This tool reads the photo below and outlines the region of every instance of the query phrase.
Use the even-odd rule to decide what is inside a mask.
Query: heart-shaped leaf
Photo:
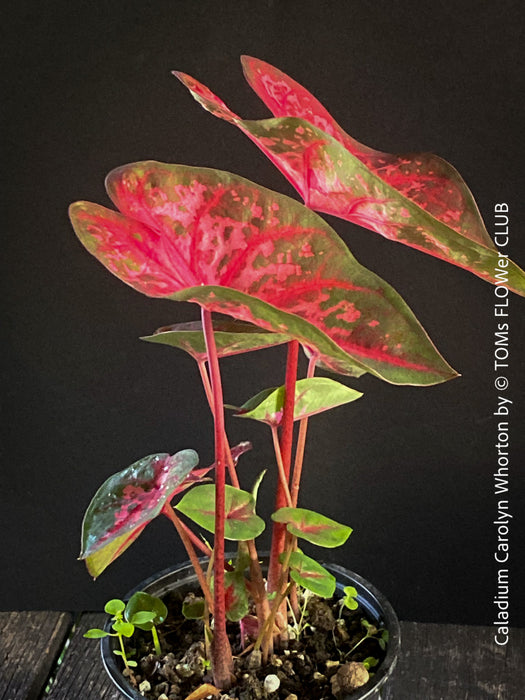
[[[336,584],[336,578],[331,574],[321,565],[313,559],[298,551],[291,553],[289,562],[290,576],[296,583],[317,595],[324,598],[331,598],[335,592]],[[281,564],[284,561],[285,553],[280,555]]]
[[[457,171],[447,162],[432,154],[386,154],[366,147],[347,135],[313,96],[282,72],[266,63],[247,57],[243,61],[246,76],[250,84],[275,115],[274,119],[251,121],[241,119],[205,86],[184,73],[174,73],[205,109],[237,126],[270,158],[302,196],[308,207],[337,216],[372,230],[389,239],[400,242],[464,268],[495,284],[499,255],[486,230],[471,192]],[[525,295],[525,272],[509,260],[507,286],[518,294]]]
[[[265,523],[255,512],[255,501],[251,493],[226,485],[225,490],[225,539],[237,541],[242,541],[254,539],[261,534],[265,527]],[[196,487],[186,493],[175,507],[200,526],[213,533],[215,525],[215,484],[205,484]]]
[[[142,630],[149,631],[155,626],[161,624],[166,618],[168,614],[167,608],[161,599],[142,591],[137,591],[130,599],[126,605],[125,613],[126,619]]]
[[[85,559],[90,572],[95,578],[135,540],[147,524],[161,512],[164,506],[180,488],[191,471],[198,464],[198,454],[192,450],[184,450],[172,456],[165,454],[154,454],[142,459],[107,479],[94,496],[85,514],[82,527],[82,549],[80,558]]]
[[[341,524],[316,512],[301,508],[283,507],[271,515],[273,522],[287,523],[287,530],[293,535],[306,540],[316,545],[331,548],[338,547],[345,543],[352,532],[352,528]]]
[[[136,289],[151,296],[193,301],[213,311],[218,311],[268,330],[297,338],[328,367],[357,377],[366,370],[392,383],[432,384],[450,379],[456,375],[438,353],[406,304],[390,286],[358,263],[341,240],[321,218],[298,202],[228,173],[201,168],[147,162],[128,165],[111,172],[107,179],[108,192],[123,214],[90,203],[78,202],[69,209],[72,222],[81,241],[109,270]]]
[[[260,328],[251,324],[233,320],[214,320],[213,325],[218,357],[225,357],[253,351],[278,345],[289,341],[290,337],[283,334],[262,331]],[[153,335],[142,337],[145,341],[177,347],[189,353],[196,361],[201,362],[206,359],[206,348],[201,321],[182,323],[160,328]]]
[[[361,397],[361,393],[329,378],[315,377],[296,381],[295,393],[294,420],[299,420],[353,401]],[[236,409],[238,417],[254,419],[275,426],[280,424],[283,412],[285,391],[285,386],[263,390],[240,407]]]

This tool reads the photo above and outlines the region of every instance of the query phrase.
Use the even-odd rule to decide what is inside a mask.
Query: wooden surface
[[[499,648],[493,641],[494,628],[402,622],[402,651],[391,687],[383,692],[382,700],[525,700],[525,629],[512,629],[508,646]],[[101,663],[98,641],[84,639],[82,635],[89,627],[101,627],[106,617],[101,613],[84,613],[74,626],[71,614],[55,612],[31,612],[27,613],[0,613],[0,700],[123,700],[107,677]],[[70,638],[62,663],[56,669],[56,661],[70,633]],[[51,675],[55,679],[46,695],[45,690]]]
[[[53,612],[0,612],[0,699],[5,700],[39,700],[46,685],[51,671],[65,645],[68,634],[72,626],[72,617],[69,613]]]

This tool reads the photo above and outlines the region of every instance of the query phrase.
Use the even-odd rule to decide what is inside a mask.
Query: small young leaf
[[[112,599],[106,603],[104,609],[107,614],[113,615],[117,615],[123,612],[125,608],[125,604],[122,600],[118,599]]]
[[[249,613],[249,600],[244,573],[250,564],[250,558],[247,545],[243,541],[239,542],[237,557],[234,570],[225,572],[224,576],[226,615],[230,621],[237,622],[243,619]]]
[[[225,539],[238,541],[254,539],[265,529],[265,522],[255,514],[255,502],[253,496],[248,492],[226,485],[225,490]],[[186,494],[175,507],[199,525],[209,531],[213,533],[215,522],[215,484],[205,484],[196,487]]]
[[[130,667],[137,667],[137,665],[138,665],[136,661],[130,660],[128,658],[127,663],[127,665]]]
[[[134,625],[129,622],[122,621],[118,620],[113,625],[113,629],[119,634],[127,638],[131,637],[134,632]]]
[[[317,595],[324,598],[329,598],[333,596],[336,585],[336,581],[335,577],[316,561],[300,552],[296,551],[291,554],[289,562],[290,572],[290,576],[296,583]],[[284,552],[280,557],[281,564],[284,562]]]
[[[140,611],[135,613],[128,618],[131,623],[135,626],[140,628],[144,625],[149,623],[153,623],[155,617],[155,613],[151,612],[144,611]]]
[[[368,670],[378,665],[379,661],[377,658],[373,657],[367,657],[362,662],[366,669]]]
[[[294,420],[299,420],[353,401],[361,397],[361,393],[329,378],[316,377],[297,381],[295,393]],[[237,416],[260,421],[275,426],[280,424],[282,417],[285,391],[284,386],[264,390],[250,399],[242,406],[238,410]]]
[[[258,490],[267,471],[267,469],[266,469],[261,472],[257,478],[255,483],[252,489],[252,495],[254,499],[255,503],[257,500]]]
[[[299,508],[283,507],[271,515],[273,521],[287,524],[287,529],[291,534],[304,539],[316,545],[329,548],[333,548],[344,544],[352,532],[351,528],[310,510]]]
[[[115,649],[114,651],[113,649],[113,653],[118,656],[123,657],[123,654],[121,650],[119,650]]]
[[[165,605],[161,599],[144,592],[139,591],[134,594],[127,603],[125,614],[127,619],[144,631],[150,631],[154,625],[159,625],[167,618],[168,611]],[[136,616],[145,614],[149,614],[149,619],[140,619],[136,621]]]
[[[183,602],[182,611],[183,616],[188,619],[203,619],[205,608],[205,603],[204,598],[195,596],[194,594],[188,594]]]
[[[99,639],[103,638],[107,636],[110,636],[109,633],[103,630],[94,628],[89,630],[83,635],[85,638],[94,639]]]

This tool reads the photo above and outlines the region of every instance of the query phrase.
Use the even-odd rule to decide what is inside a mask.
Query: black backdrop
[[[508,201],[511,211],[511,256],[525,264],[520,45],[524,18],[521,3],[258,2],[20,2],[12,3],[1,33],[6,57],[4,103],[6,145],[3,169],[7,208],[2,235],[4,320],[2,489],[1,493],[2,608],[91,609],[128,589],[139,580],[183,557],[182,548],[168,522],[155,521],[120,560],[94,584],[77,557],[81,516],[95,490],[108,475],[149,453],[195,447],[204,465],[212,460],[211,425],[192,360],[176,351],[137,340],[162,325],[197,318],[197,307],[144,298],[108,274],[76,241],[66,214],[69,203],[80,198],[107,204],[102,178],[114,166],[144,158],[214,167],[235,172],[274,189],[297,196],[265,157],[236,129],[204,112],[169,72],[178,68],[205,82],[236,111],[249,118],[266,118],[268,112],[243,80],[238,58],[243,52],[270,61],[309,88],[356,139],[384,151],[432,150],[456,165],[475,194],[489,230],[493,230],[493,204]],[[496,463],[493,288],[475,276],[345,222],[327,217],[360,261],[388,280],[405,298],[449,362],[463,377],[430,389],[393,387],[368,376],[352,382],[365,396],[357,403],[312,420],[302,503],[353,526],[355,532],[343,549],[327,553],[372,581],[389,596],[403,619],[491,624],[496,583],[493,473]],[[511,426],[512,592],[523,586],[524,482],[523,377],[524,299],[513,297],[511,307]],[[234,403],[281,381],[282,348],[223,362],[227,401]],[[231,420],[233,440],[251,438],[258,449],[243,459],[242,476],[247,488],[261,468],[273,464],[265,427]],[[271,512],[272,474],[261,489],[260,511]],[[512,623],[525,624],[519,595],[511,600]]]

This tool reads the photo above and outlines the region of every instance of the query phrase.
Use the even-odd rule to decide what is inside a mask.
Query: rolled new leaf
[[[255,500],[250,493],[226,484],[225,489],[225,539],[236,541],[242,541],[254,539],[261,534],[265,527],[265,523],[255,512]],[[213,533],[215,526],[215,484],[205,484],[196,487],[186,493],[175,507],[181,512],[203,528]]]
[[[499,255],[486,230],[471,192],[457,171],[447,162],[432,154],[388,154],[373,150],[348,136],[324,108],[311,94],[281,71],[268,64],[249,57],[244,57],[243,66],[249,83],[277,117],[273,119],[254,121],[241,119],[204,85],[184,73],[174,72],[201,105],[216,116],[236,125],[258,146],[283,173],[312,209],[337,216],[374,231],[387,238],[410,246],[461,267],[492,283],[496,283]],[[508,288],[525,296],[525,272],[509,260]]]
[[[164,506],[183,485],[187,477],[198,463],[198,454],[192,450],[184,450],[172,456],[168,454],[154,454],[140,460],[106,480],[96,493],[88,507],[82,523],[82,550],[79,558],[84,559],[91,575],[95,578],[135,541],[147,524],[161,513]]]
[[[425,385],[438,383],[457,376],[437,351],[406,304],[389,285],[358,263],[336,233],[316,214],[290,198],[274,193],[246,180],[221,171],[149,162],[128,165],[111,172],[107,179],[107,190],[122,214],[88,202],[78,202],[70,207],[70,216],[79,239],[110,271],[134,288],[150,296],[191,301],[267,330],[296,338],[329,368],[357,377],[367,371],[392,383]]]
[[[351,402],[361,397],[361,393],[329,378],[315,377],[296,381],[295,393],[294,420],[299,420]],[[275,426],[279,425],[282,419],[284,404],[285,386],[263,390],[237,409],[236,417],[249,418]]]
[[[316,545],[331,548],[337,547],[344,544],[352,532],[352,528],[342,524],[313,511],[301,508],[283,507],[271,515],[273,522],[286,523],[288,532],[293,535],[306,540]]]

